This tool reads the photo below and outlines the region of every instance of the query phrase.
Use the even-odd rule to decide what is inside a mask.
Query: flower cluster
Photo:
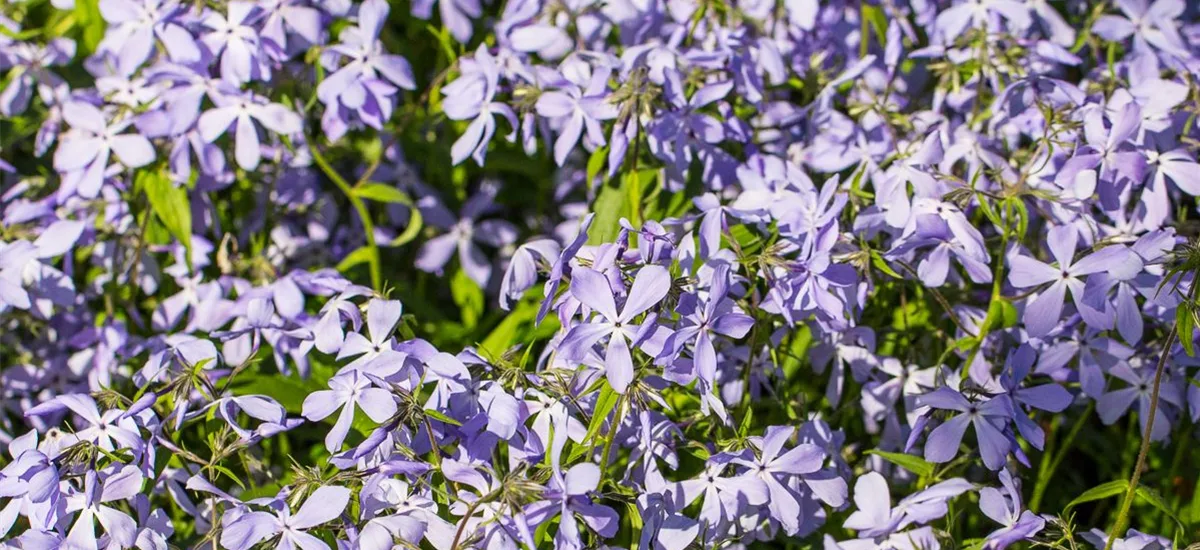
[[[1200,421],[1200,363],[1194,357],[1200,246],[1187,241],[1200,191],[1200,12],[1181,1],[853,0],[509,0],[418,0],[407,13],[385,0],[23,0],[0,7],[0,444],[0,549],[321,548],[740,548],[797,541],[831,550],[1045,547],[1170,549],[1200,534],[1199,453],[1188,443]]]

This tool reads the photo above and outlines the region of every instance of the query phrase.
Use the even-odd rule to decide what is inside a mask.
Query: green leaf
[[[354,188],[354,194],[361,198],[378,202],[397,204],[413,205],[411,198],[407,194],[396,187],[384,184],[370,182]]]
[[[935,465],[917,456],[902,453],[888,452],[874,449],[867,452],[871,454],[879,456],[892,463],[902,467],[920,476],[926,477],[930,476],[934,473]]]
[[[80,50],[76,54],[76,59],[83,59],[93,52],[103,39],[107,26],[99,10],[99,0],[76,0],[75,5],[75,21],[81,32],[80,39]]]
[[[1097,486],[1084,492],[1069,503],[1065,508],[1064,513],[1072,509],[1079,504],[1105,499],[1121,494],[1127,490],[1128,484],[1128,480],[1115,480]]]
[[[975,194],[977,201],[985,215],[997,228],[1001,228],[1004,226],[1003,221],[995,210],[989,199],[981,193],[976,192]]]
[[[964,337],[955,341],[955,345],[956,349],[966,352],[972,350],[979,344],[979,339],[972,337]]]
[[[294,414],[301,414],[303,409],[303,403],[309,394],[315,391],[327,389],[324,385],[312,379],[307,380],[279,375],[268,376],[249,376],[238,378],[233,387],[234,395],[263,395],[273,398],[288,412]],[[247,383],[239,383],[244,379]]]
[[[186,256],[189,269],[191,268],[191,248],[192,224],[190,204],[187,189],[182,186],[176,186],[162,171],[144,170],[138,173],[135,184],[145,191],[152,210],[166,228],[187,250]]]
[[[588,428],[584,441],[591,441],[597,436],[604,425],[606,419],[609,414],[615,407],[619,398],[619,394],[615,392],[606,381],[600,391]]]
[[[499,356],[518,343],[528,344],[536,340],[549,337],[557,331],[560,326],[556,316],[549,316],[530,334],[526,334],[524,339],[520,338],[533,326],[541,302],[531,301],[522,301],[507,314],[503,319],[488,335],[481,343],[479,347],[494,356]],[[539,292],[540,297],[540,288],[533,292]]]
[[[1022,237],[1027,233],[1029,218],[1029,212],[1024,202],[1019,198],[1012,197],[1005,200],[1017,210],[1018,218],[1017,226],[1015,232],[1015,236]]]
[[[880,271],[896,279],[900,279],[903,277],[892,268],[887,263],[880,252],[873,249],[870,253],[871,262],[874,267]]]
[[[473,329],[477,324],[484,308],[484,296],[483,291],[474,280],[469,277],[461,267],[455,274],[451,281],[451,291],[454,302],[458,306],[464,326],[469,329]]]
[[[1190,303],[1184,302],[1177,307],[1176,318],[1176,329],[1178,338],[1188,356],[1194,356],[1194,337],[1195,317]]]
[[[1143,485],[1139,485],[1135,492],[1137,496],[1149,503],[1175,522],[1180,529],[1185,529],[1184,523],[1174,512],[1157,491]]]
[[[1189,512],[1191,526],[1200,525],[1200,498],[1193,498]],[[1193,495],[1200,495],[1200,479],[1197,479],[1196,485],[1193,492]]]
[[[636,186],[633,173],[625,173],[620,176],[619,185],[614,186],[611,181],[606,183],[600,188],[590,210],[596,214],[589,231],[588,243],[594,245],[613,241],[620,230],[619,219],[624,218],[633,218],[634,207],[630,196]],[[656,176],[657,170],[648,169],[639,171],[640,184],[643,188]]]
[[[747,407],[745,416],[743,417],[739,427],[738,434],[742,437],[746,437],[750,432],[753,426],[753,407]]]
[[[424,409],[424,414],[429,417],[444,423],[461,427],[462,423],[434,409]]]
[[[874,30],[878,41],[880,45],[886,45],[887,25],[887,17],[882,8],[864,3],[861,6],[861,15],[866,21],[870,23]]]
[[[226,467],[215,464],[209,465],[218,471],[223,474],[235,483],[242,489],[245,490],[246,488],[242,481],[239,478],[239,477]]]
[[[595,150],[589,158],[586,169],[586,185],[590,188],[595,182],[596,178],[601,172],[604,166],[607,157],[608,147],[604,146]]]
[[[1017,313],[1016,309],[1011,302],[1001,297],[995,296],[989,304],[988,312],[985,318],[986,323],[980,328],[981,336],[988,334],[993,330],[1012,327],[1016,325],[1017,321]]]
[[[355,250],[342,259],[336,267],[337,271],[344,273],[358,265],[368,262],[372,254],[372,250],[366,245]]]
[[[728,235],[722,235],[723,240],[728,241],[731,237],[742,250],[742,253],[747,255],[755,253],[762,245],[762,238],[753,231],[744,225],[734,225],[729,228]]]
[[[431,24],[427,24],[426,28],[437,40],[447,58],[448,63],[452,63],[457,60],[457,55],[455,51],[454,44],[450,37],[448,29],[444,28],[440,28]],[[432,96],[439,94],[430,94]]]
[[[414,207],[410,209],[410,215],[408,224],[403,232],[388,243],[388,246],[395,247],[401,246],[410,242],[416,238],[423,226],[423,217],[419,209]]]
[[[997,318],[1002,322],[999,328],[1010,328],[1016,326],[1019,319],[1017,310],[1010,300],[998,297],[995,301],[999,303],[1001,312],[1001,316]]]
[[[589,393],[596,385],[600,385],[600,392],[590,420],[587,432],[582,443],[574,446],[566,462],[573,463],[581,457],[596,449],[598,441],[596,439],[604,425],[606,418],[614,409],[619,399],[620,395],[613,391],[606,380],[602,379],[589,388]]]

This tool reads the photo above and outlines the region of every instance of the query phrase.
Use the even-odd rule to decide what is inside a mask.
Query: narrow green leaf
[[[523,301],[518,303],[488,335],[480,344],[480,348],[495,356],[499,356],[517,344],[528,344],[538,339],[550,337],[559,328],[559,322],[555,316],[550,316],[530,334],[528,329],[532,328],[541,302],[531,301]]]
[[[1194,336],[1195,318],[1191,304],[1187,302],[1183,302],[1177,307],[1176,318],[1176,327],[1178,339],[1189,357],[1194,356]]]
[[[1018,222],[1015,235],[1022,237],[1027,233],[1029,218],[1029,212],[1023,200],[1016,198],[1005,199],[1017,210],[1018,216]]]
[[[423,226],[423,216],[418,208],[411,208],[408,224],[403,232],[388,243],[389,246],[396,247],[401,246],[410,242],[416,238]]]
[[[396,187],[380,183],[369,182],[354,188],[354,194],[361,198],[378,202],[412,205],[413,203],[411,199],[407,194]]]
[[[738,432],[740,437],[746,437],[752,428],[753,424],[753,407],[747,407],[746,413],[740,424]]]
[[[990,200],[980,193],[975,193],[977,201],[985,215],[998,229],[1004,226],[1003,221],[996,211]]]
[[[584,441],[591,441],[597,436],[604,425],[606,419],[609,414],[616,406],[619,396],[606,382],[603,385],[590,421]]]
[[[187,250],[186,258],[190,269],[191,259],[192,222],[190,204],[187,189],[182,186],[176,186],[162,171],[144,170],[138,173],[135,185],[141,187],[145,192],[151,208],[164,226]]]
[[[862,17],[872,26],[878,41],[881,46],[886,46],[887,25],[887,17],[882,8],[864,3],[861,5]]]
[[[211,465],[211,467],[217,470],[238,485],[241,489],[245,490],[246,488],[242,481],[239,478],[239,477],[226,467],[214,464]]]
[[[424,414],[429,417],[444,423],[456,426],[462,426],[462,423],[434,409],[424,409]]]
[[[368,262],[372,253],[371,248],[364,246],[355,250],[342,259],[336,267],[339,272],[344,273],[358,265]]]
[[[631,198],[636,186],[634,182],[634,174],[626,173],[617,178],[619,185],[614,185],[612,180],[600,187],[592,206],[595,216],[592,222],[592,228],[588,229],[588,244],[597,245],[601,243],[608,243],[617,238],[617,234],[620,230],[620,218],[631,219],[634,215],[634,205]],[[644,169],[640,174],[640,183],[643,188],[652,181],[658,171],[651,169]]]
[[[80,30],[80,49],[76,54],[76,59],[84,59],[95,50],[104,37],[107,25],[101,14],[99,7],[99,0],[76,0],[74,13],[76,24]]]
[[[589,158],[586,169],[586,184],[589,188],[596,183],[596,178],[601,172],[607,159],[608,147],[604,146],[595,150]]]
[[[1065,509],[1064,513],[1072,509],[1076,506],[1080,504],[1104,499],[1119,495],[1126,491],[1128,484],[1128,480],[1116,480],[1096,486],[1084,492],[1069,503]]]
[[[874,267],[880,271],[896,279],[902,279],[901,275],[888,265],[882,254],[877,251],[873,250],[870,252],[871,262]]]
[[[294,414],[301,414],[303,409],[303,403],[309,394],[315,391],[327,389],[324,384],[313,379],[303,380],[298,378],[282,376],[256,376],[238,378],[233,387],[234,395],[265,395],[277,401],[288,412]],[[240,382],[246,380],[245,384]]]
[[[464,326],[469,329],[475,328],[483,312],[485,298],[482,290],[475,281],[468,276],[464,270],[459,269],[451,279],[451,292],[454,302],[458,306]]]
[[[1193,498],[1192,502],[1189,508],[1189,519],[1192,526],[1200,525],[1200,498]],[[1197,479],[1196,485],[1193,492],[1193,495],[1200,495],[1200,479]]]
[[[902,453],[888,452],[874,449],[867,452],[879,456],[892,463],[902,467],[920,476],[931,476],[934,472],[935,468],[933,464],[917,456]]]
[[[1158,492],[1146,486],[1139,485],[1135,491],[1136,495],[1156,508],[1176,523],[1180,529],[1185,529],[1185,525],[1176,513],[1170,507]]]

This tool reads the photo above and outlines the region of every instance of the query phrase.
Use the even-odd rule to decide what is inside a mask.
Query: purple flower
[[[1064,188],[1081,177],[1087,177],[1084,171],[1098,169],[1100,181],[1099,193],[1102,205],[1112,210],[1119,201],[1119,179],[1124,178],[1139,182],[1143,179],[1146,166],[1145,156],[1128,142],[1135,137],[1141,121],[1140,108],[1135,102],[1128,102],[1120,111],[1109,116],[1107,129],[1105,122],[1105,111],[1094,107],[1084,117],[1083,134],[1086,141],[1064,165],[1055,177],[1055,182]]]
[[[482,9],[479,0],[415,0],[412,5],[412,14],[422,19],[429,19],[432,14],[433,4],[437,2],[442,24],[446,26],[452,36],[461,43],[467,43],[473,34],[471,18],[481,17]]]
[[[597,67],[586,82],[575,82],[570,79],[576,72],[568,71],[568,76],[558,83],[551,83],[559,90],[543,92],[538,98],[536,106],[539,115],[559,120],[560,126],[560,134],[554,146],[554,158],[558,165],[562,166],[586,127],[588,141],[595,146],[601,146],[606,143],[600,121],[616,118],[618,111],[617,107],[608,100],[608,81],[612,70],[607,67]]]
[[[1109,372],[1114,377],[1127,383],[1127,387],[1108,391],[1097,399],[1097,411],[1104,425],[1111,425],[1124,416],[1136,400],[1138,406],[1139,421],[1144,434],[1150,416],[1151,398],[1154,382],[1154,373],[1152,368],[1147,367],[1137,368],[1128,363],[1122,363],[1113,367]],[[1154,422],[1150,436],[1152,441],[1163,441],[1170,435],[1171,422],[1167,412],[1173,407],[1181,409],[1184,405],[1184,397],[1182,389],[1171,377],[1169,373],[1164,373],[1159,395],[1160,401],[1155,411]]]
[[[522,245],[514,252],[501,282],[500,295],[500,306],[506,310],[510,310],[513,304],[521,299],[525,292],[534,286],[537,282],[538,266],[539,260],[544,266],[548,266],[560,256],[561,248],[557,241],[550,239],[535,239]]]
[[[11,44],[0,44],[7,52],[0,54],[0,67],[7,65],[14,66],[9,72],[10,81],[0,94],[0,114],[10,117],[19,115],[26,110],[32,97],[35,86],[43,100],[49,103],[53,103],[68,91],[67,83],[48,68],[69,63],[75,55],[76,46],[74,41],[63,38],[56,38],[43,47],[23,42]]]
[[[261,46],[255,23],[262,13],[254,2],[242,0],[235,0],[227,4],[227,16],[223,16],[214,11],[208,11],[202,22],[202,26],[209,30],[200,40],[214,57],[219,56],[221,76],[226,81],[236,86],[240,86],[252,80],[268,80],[270,76],[270,69]]]
[[[206,142],[211,143],[226,133],[231,126],[236,125],[235,136],[235,158],[242,169],[253,170],[258,166],[262,155],[258,131],[254,123],[256,121],[269,131],[289,137],[302,131],[302,119],[295,113],[280,103],[269,103],[265,99],[249,94],[240,96],[223,97],[216,108],[203,112],[198,121],[198,128],[202,139]]]
[[[79,513],[64,542],[71,548],[99,548],[95,532],[95,522],[100,523],[111,542],[123,547],[133,547],[138,528],[133,518],[109,504],[129,499],[140,492],[144,479],[137,467],[132,465],[121,467],[115,465],[103,471],[90,471],[85,475],[84,490],[68,498],[67,511]]]
[[[587,525],[605,538],[614,536],[620,523],[616,512],[609,507],[593,503],[588,495],[597,489],[601,476],[601,470],[597,465],[590,463],[578,463],[563,473],[555,461],[550,484],[543,496],[547,500],[531,505],[527,511],[527,520],[532,524],[540,524],[549,520],[555,515],[559,515],[560,519],[558,530],[555,536],[555,548],[580,550],[583,546],[574,514],[579,514]]]
[[[328,55],[346,58],[349,62],[324,79],[317,88],[317,97],[328,106],[322,127],[329,133],[328,139],[337,140],[345,130],[345,125],[340,123],[340,110],[354,111],[365,124],[380,130],[391,117],[396,87],[411,90],[416,87],[410,65],[402,56],[387,54],[378,37],[390,9],[385,0],[368,0],[360,6],[357,26],[345,28],[339,36],[341,43],[328,48]]]
[[[1096,34],[1107,40],[1121,42],[1133,35],[1135,50],[1150,52],[1150,45],[1163,52],[1181,56],[1188,56],[1188,48],[1174,21],[1182,15],[1185,9],[1184,2],[1177,0],[1156,0],[1147,6],[1148,0],[1123,0],[1115,3],[1124,16],[1105,15],[1097,19],[1091,30]]]
[[[990,487],[980,489],[980,510],[988,517],[1004,526],[989,534],[984,544],[985,550],[1003,550],[1013,543],[1031,538],[1044,528],[1046,521],[1029,510],[1022,510],[1021,501],[1021,494],[1011,473],[1006,469],[1000,471],[999,476],[1003,490]]]
[[[269,41],[278,52],[288,53],[289,42],[287,40],[289,30],[309,44],[316,44],[320,42],[323,34],[322,13],[319,9],[308,6],[305,0],[267,0],[259,3],[266,14],[262,20],[261,37]]]
[[[736,455],[721,453],[709,458],[704,470],[695,478],[678,482],[672,490],[672,495],[677,499],[676,506],[681,509],[688,507],[699,498],[703,499],[698,519],[715,529],[724,522],[735,520],[744,507],[743,503],[752,506],[759,506],[766,503],[769,497],[769,491],[765,482],[758,476],[751,472],[728,476],[722,475],[730,466]]]
[[[943,11],[937,16],[936,25],[939,36],[947,42],[952,42],[964,32],[968,26],[988,27],[993,17],[1003,17],[1007,22],[1009,27],[1018,30],[1028,27],[1031,21],[1027,5],[1015,0],[982,0],[977,2],[968,2],[957,4]]]
[[[856,530],[859,537],[874,539],[888,537],[905,529],[912,524],[926,524],[944,516],[948,510],[947,501],[972,489],[972,484],[961,478],[953,478],[936,484],[902,499],[895,507],[891,507],[891,493],[886,479],[879,472],[868,472],[857,479],[854,490],[854,501],[857,508],[843,523],[844,528]]]
[[[669,363],[674,361],[688,343],[693,344],[693,361],[696,372],[703,384],[710,388],[716,377],[717,357],[713,341],[720,335],[734,339],[743,338],[754,324],[754,319],[743,313],[727,295],[730,279],[729,265],[719,264],[712,275],[712,283],[706,299],[702,301],[693,294],[684,294],[676,311],[681,315],[681,326],[669,336],[659,357],[659,361]]]
[[[733,462],[749,468],[751,473],[757,476],[765,483],[769,497],[767,502],[771,516],[782,525],[785,533],[793,535],[801,530],[803,517],[797,495],[789,486],[789,480],[797,477],[804,481],[808,487],[815,491],[824,484],[811,483],[807,476],[817,479],[825,460],[825,453],[818,447],[811,444],[801,444],[781,454],[784,446],[796,430],[789,426],[770,426],[762,438],[752,438],[752,442],[759,452],[754,459],[735,458]],[[821,499],[834,506],[841,506],[847,495],[847,488],[843,479],[837,477],[829,492],[817,494]]]
[[[1079,277],[1106,270],[1119,278],[1129,278],[1141,269],[1141,262],[1129,249],[1121,245],[1107,246],[1077,261],[1074,257],[1078,239],[1078,230],[1072,226],[1056,226],[1049,229],[1046,241],[1052,255],[1058,263],[1057,268],[1023,255],[1013,255],[1008,259],[1011,267],[1008,278],[1010,284],[1017,288],[1026,288],[1052,283],[1026,306],[1022,320],[1031,337],[1040,337],[1046,335],[1060,322],[1065,293],[1069,290],[1078,310],[1087,322],[1105,328],[1108,324],[1106,312],[1097,312],[1087,306],[1085,300],[1085,284]]]
[[[994,470],[1002,468],[1010,449],[1010,441],[1002,431],[1013,414],[1011,400],[1006,394],[976,402],[970,401],[957,391],[945,386],[917,398],[918,405],[940,409],[956,411],[960,413],[949,418],[930,433],[925,443],[925,459],[931,462],[940,463],[951,461],[957,454],[968,424],[974,426],[981,455],[986,466]]]
[[[500,115],[507,119],[513,129],[506,139],[511,142],[516,138],[518,122],[515,112],[507,105],[494,101],[499,83],[500,72],[496,60],[482,43],[473,57],[460,59],[461,76],[440,90],[445,95],[444,108],[446,116],[452,120],[462,120],[473,119],[463,134],[454,144],[451,151],[453,164],[458,164],[471,156],[480,166],[484,164],[488,144],[496,130],[495,116]],[[450,0],[446,0],[441,5],[446,5]]]
[[[1034,365],[1036,354],[1031,346],[1023,345],[1008,359],[1008,367],[1001,379],[1001,383],[1009,393],[1014,404],[1013,411],[1013,420],[1018,432],[1034,447],[1042,451],[1044,443],[1044,433],[1041,427],[1030,418],[1025,409],[1037,409],[1057,413],[1063,411],[1072,402],[1072,396],[1065,388],[1054,382],[1038,385],[1026,384],[1027,377]]]
[[[281,536],[277,549],[290,549],[298,547],[307,550],[328,549],[328,545],[319,538],[305,531],[337,518],[349,502],[352,493],[348,488],[337,486],[321,486],[313,492],[293,516],[286,503],[281,502],[272,512],[253,511],[245,513],[226,523],[220,537],[221,546],[230,550],[247,550],[264,540],[274,536]]]
[[[94,399],[84,394],[68,394],[58,396],[25,411],[25,417],[45,416],[69,411],[75,413],[83,422],[83,428],[77,427],[68,438],[77,441],[87,441],[107,451],[112,451],[119,448],[140,449],[145,446],[134,420],[125,416],[123,410],[111,409],[101,413]]]
[[[670,291],[671,279],[667,269],[656,265],[648,265],[639,269],[620,314],[617,310],[616,297],[608,278],[601,273],[589,268],[573,269],[570,289],[571,295],[600,316],[600,320],[586,320],[571,328],[559,345],[559,352],[568,360],[581,361],[602,338],[609,337],[604,360],[605,374],[614,391],[623,394],[634,377],[634,368],[629,347],[631,342],[636,346],[655,321],[651,320],[640,327],[632,322],[634,318],[658,304]]]
[[[130,168],[145,166],[155,159],[155,151],[149,140],[143,135],[135,133],[121,133],[133,123],[133,118],[127,117],[110,124],[104,114],[93,105],[81,102],[70,102],[63,107],[63,117],[73,128],[61,139],[54,158],[54,168],[63,174],[63,184],[59,191],[60,197],[64,197],[75,191],[85,198],[93,198],[98,194],[108,169],[110,153],[115,153],[121,163]]]
[[[684,174],[694,157],[693,151],[700,144],[715,144],[725,139],[725,129],[717,119],[699,110],[722,99],[733,89],[733,81],[723,81],[706,85],[695,92],[690,98],[685,96],[678,71],[665,71],[666,78],[664,93],[676,110],[664,112],[648,131],[650,149],[657,156],[667,162],[676,174]]]
[[[172,0],[101,0],[99,4],[100,14],[111,24],[99,48],[115,51],[120,61],[120,66],[131,69],[140,66],[153,54],[157,41],[163,45],[172,61],[179,63],[191,63],[201,60],[201,51],[193,35],[184,25],[183,16],[187,10],[179,2]]]
[[[354,418],[355,406],[361,408],[371,420],[380,423],[389,419],[397,410],[395,401],[387,390],[374,387],[366,375],[357,370],[350,370],[329,379],[330,390],[313,391],[304,401],[302,414],[307,419],[315,422],[324,419],[341,407],[341,412],[335,424],[325,437],[326,448],[331,452],[339,451],[348,433]]]
[[[553,263],[546,283],[543,288],[544,298],[536,319],[539,324],[548,312],[551,306],[558,297],[558,290],[565,276],[569,275],[573,272],[570,263],[588,240],[588,231],[594,218],[594,213],[588,213],[580,223],[579,229],[574,238],[568,245],[563,248],[561,253]]]
[[[418,204],[427,223],[447,229],[447,233],[427,241],[418,252],[416,267],[427,272],[440,272],[456,251],[461,266],[468,276],[482,287],[486,286],[492,274],[491,262],[475,242],[480,242],[496,248],[504,247],[516,240],[517,230],[510,222],[502,220],[490,220],[476,221],[482,216],[493,212],[496,208],[495,198],[499,191],[496,185],[485,183],[478,192],[465,202],[457,219],[432,197],[423,198]]]

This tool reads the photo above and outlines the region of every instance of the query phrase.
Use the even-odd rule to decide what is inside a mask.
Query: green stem
[[[373,223],[365,203],[355,194],[353,189],[343,177],[335,171],[328,161],[319,151],[314,142],[310,139],[308,143],[310,152],[316,164],[322,171],[343,193],[354,207],[362,222],[368,248],[370,252],[368,258],[372,287],[378,293],[382,287],[382,280],[379,250],[375,240]]]
[[[866,13],[866,2],[860,4],[859,14],[860,22],[860,33],[859,56],[861,58],[866,57],[869,51],[869,28]]]
[[[426,429],[431,447],[431,461],[437,471],[441,472],[441,465],[440,448],[434,435],[431,423],[428,417],[424,417],[423,422]],[[443,475],[444,489],[449,496],[456,496],[458,487],[454,483],[454,493],[451,489],[452,482]]]
[[[1177,447],[1167,479],[1169,483],[1173,483],[1177,475],[1184,458],[1190,448],[1190,440],[1192,432],[1192,427],[1190,423],[1186,423],[1179,441]],[[1167,528],[1173,525],[1172,519],[1168,516],[1164,514],[1162,527],[1160,532],[1166,532]],[[1172,509],[1178,509],[1179,501],[1179,496],[1177,493],[1172,499]],[[1179,526],[1175,524],[1176,533],[1178,533]]]
[[[1053,455],[1053,459],[1049,459],[1051,455],[1048,448],[1043,457],[1042,466],[1040,467],[1033,495],[1029,503],[1028,509],[1035,512],[1038,510],[1049,484],[1055,472],[1070,450],[1075,439],[1095,409],[1095,401],[1090,401],[1086,410],[1076,420],[1058,450]]]
[[[1122,503],[1116,522],[1110,533],[1104,550],[1111,550],[1116,539],[1125,529],[1129,520],[1129,515],[1146,461],[1149,449],[1151,436],[1158,405],[1161,383],[1167,359],[1178,334],[1178,325],[1174,325],[1168,336],[1163,348],[1156,368],[1150,402],[1141,439],[1139,451]],[[1188,307],[1194,301],[1199,280],[1193,280],[1187,299]],[[1186,307],[1182,303],[1180,307]]]
[[[457,529],[451,546],[451,550],[457,550],[466,525],[478,506],[493,499],[500,494],[500,490],[497,489],[482,496],[470,504],[461,520]]]
[[[603,478],[603,473],[607,473],[607,470],[616,433],[623,418],[625,399],[625,395],[621,393],[614,408],[614,414],[612,423],[604,444],[601,460],[599,464],[602,469],[602,480]]]

